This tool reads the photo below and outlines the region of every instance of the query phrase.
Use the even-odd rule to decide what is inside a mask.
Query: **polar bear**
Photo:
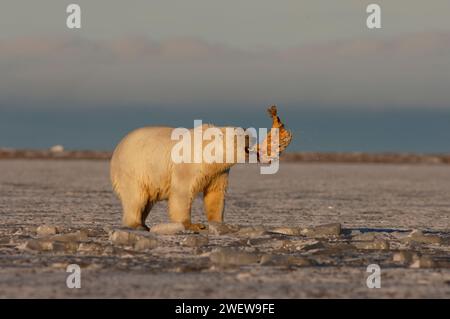
[[[191,223],[191,207],[193,200],[198,194],[203,193],[204,208],[208,222],[223,222],[225,194],[228,182],[229,170],[238,161],[236,156],[230,161],[222,163],[177,163],[172,160],[172,150],[178,142],[172,139],[173,127],[145,127],[133,131],[123,138],[114,151],[110,164],[110,175],[114,191],[122,202],[124,226],[148,231],[145,221],[153,205],[159,201],[168,200],[169,217],[171,221],[183,223],[186,229],[198,230],[203,229],[204,225]],[[233,143],[225,143],[224,135],[227,128],[219,127],[224,154],[237,153],[242,144],[233,139]],[[244,132],[245,138],[244,147],[247,153],[249,147],[253,140]],[[231,128],[240,134],[245,131],[242,129]],[[207,142],[201,141],[202,148],[206,147]],[[211,125],[203,125],[202,128],[215,127]],[[194,129],[189,130],[193,135]]]

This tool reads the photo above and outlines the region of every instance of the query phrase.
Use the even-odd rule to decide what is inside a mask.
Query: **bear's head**
[[[171,139],[179,141],[173,145],[171,153],[173,163],[191,163],[196,164],[201,163],[207,165],[215,165],[221,169],[225,169],[237,163],[257,163],[257,157],[255,153],[249,152],[256,140],[256,130],[248,130],[238,127],[219,127],[209,124],[205,124],[189,130],[185,129],[173,129]]]
[[[256,143],[256,131],[244,129],[240,127],[218,127],[211,125],[203,125],[203,142],[202,146],[203,163],[209,163],[223,164],[226,166],[231,166],[238,163],[256,162],[256,153],[253,157],[249,150]]]

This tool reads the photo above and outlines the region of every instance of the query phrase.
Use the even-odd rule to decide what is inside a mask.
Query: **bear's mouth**
[[[250,149],[247,145],[245,148],[245,152],[248,156],[251,152]],[[256,152],[257,162],[260,163],[260,156],[259,152]]]
[[[244,149],[245,153],[248,155],[252,152],[249,145],[250,143],[248,136],[246,136],[246,145]],[[256,151],[257,162],[260,163],[260,155],[258,151]],[[256,147],[257,150],[259,147],[256,143],[253,147],[252,145],[252,149]]]

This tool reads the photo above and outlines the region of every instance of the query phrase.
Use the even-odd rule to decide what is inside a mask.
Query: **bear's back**
[[[136,129],[129,133],[120,141],[115,150],[113,156],[120,156],[126,153],[131,152],[136,152],[142,155],[147,153],[160,152],[164,151],[164,146],[169,147],[172,146],[168,144],[172,144],[171,135],[173,128],[169,127],[145,127]]]
[[[176,141],[171,140],[172,127],[144,127],[135,130],[126,135],[117,146],[114,151],[111,159],[110,168],[111,177],[114,186],[125,179],[139,180],[149,183],[157,183],[168,178],[167,174],[170,170],[169,166],[171,162],[170,158],[172,146]]]

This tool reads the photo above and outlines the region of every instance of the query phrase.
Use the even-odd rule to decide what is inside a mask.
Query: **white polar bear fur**
[[[148,230],[145,221],[152,207],[157,201],[169,200],[169,216],[172,222],[181,222],[187,227],[192,226],[190,214],[192,202],[198,193],[203,193],[205,211],[208,221],[223,222],[224,199],[228,181],[229,170],[234,163],[173,163],[171,156],[172,147],[179,142],[171,139],[172,127],[145,127],[133,131],[123,138],[114,151],[111,161],[110,170],[110,176],[114,190],[122,202],[123,214],[123,224],[129,227]],[[236,145],[231,145],[232,149],[236,150]],[[226,128],[219,128],[224,132]],[[190,130],[192,137],[194,130]],[[207,125],[202,127],[211,127]]]

